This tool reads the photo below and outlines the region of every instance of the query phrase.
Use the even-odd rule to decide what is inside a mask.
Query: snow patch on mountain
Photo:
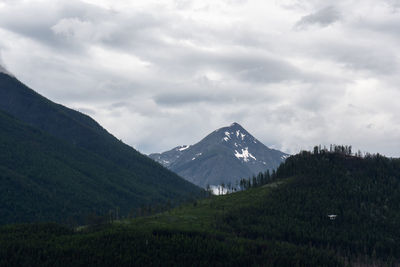
[[[240,130],[236,130],[236,136],[239,140],[239,136],[240,136],[242,141],[243,141],[245,136],[247,135],[242,133],[241,134]]]
[[[191,146],[189,145],[185,145],[177,149],[180,151],[183,151],[189,148]]]
[[[197,157],[202,155],[202,153],[198,153],[195,155],[196,156],[192,158],[192,161],[196,159]]]
[[[242,158],[244,162],[248,162],[250,159],[251,158],[255,160],[257,160],[256,157],[255,157],[248,151],[248,147],[244,148],[246,149],[241,149],[242,154],[236,150],[235,151],[235,156],[239,159],[241,159]]]

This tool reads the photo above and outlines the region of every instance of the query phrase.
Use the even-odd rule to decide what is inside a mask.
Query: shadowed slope
[[[66,197],[66,202],[73,201],[74,210],[72,214],[78,213],[82,214],[90,210],[105,212],[111,207],[119,206],[124,215],[128,212],[129,207],[136,207],[140,205],[170,200],[178,201],[202,195],[201,189],[191,184],[165,168],[115,138],[88,116],[54,103],[36,93],[11,76],[0,73],[0,109],[15,117],[16,120],[2,113],[1,119],[3,126],[0,130],[3,135],[0,166],[4,169],[2,173],[4,180],[7,174],[9,182],[14,183],[14,178],[19,177],[29,184],[46,175],[47,180],[41,184],[51,189],[54,182],[54,191],[53,195],[59,197],[60,201]],[[63,209],[63,204],[58,205],[51,203],[55,208],[56,215],[49,217],[50,211],[45,212],[32,208],[34,215],[30,216],[23,216],[23,221],[40,219],[47,220],[55,218],[60,219],[60,213]],[[25,186],[14,186],[12,190],[3,183],[2,188],[14,196],[6,201],[13,202],[18,196],[22,199],[30,194],[26,191],[17,189]],[[3,217],[3,222],[18,221],[19,215],[12,220]],[[31,205],[36,206],[35,199],[27,200]],[[82,211],[78,211],[78,203],[84,207]],[[29,192],[40,195],[36,189]],[[86,192],[93,191],[94,195]],[[45,201],[53,202],[50,198]],[[9,128],[9,132],[4,131]]]

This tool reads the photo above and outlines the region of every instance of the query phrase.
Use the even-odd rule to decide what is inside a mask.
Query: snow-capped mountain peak
[[[222,135],[221,142],[231,143],[234,147],[239,149],[234,149],[233,152],[236,158],[240,159],[245,162],[247,162],[254,158],[255,158],[249,150],[249,146],[251,147],[258,143],[258,140],[246,131],[242,126],[237,123],[233,123],[228,127],[224,127],[215,132],[223,132],[224,134]],[[226,144],[229,145],[231,144]]]
[[[169,151],[162,153],[155,153],[148,156],[190,181],[198,185],[205,187],[207,184],[212,185],[217,185],[222,182],[227,183],[234,183],[241,178],[250,176],[259,172],[274,169],[285,160],[288,155],[277,150],[270,149],[259,141],[248,132],[238,123],[234,123],[229,126],[218,129],[212,132],[196,144],[188,146],[179,146]]]

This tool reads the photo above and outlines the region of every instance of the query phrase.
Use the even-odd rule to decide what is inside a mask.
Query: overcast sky
[[[183,0],[143,1],[107,0],[44,0],[38,1],[0,0],[0,62],[25,84],[52,100],[90,115],[114,135],[144,153],[165,151],[178,145],[193,144],[215,129],[237,122],[267,146],[291,153],[310,148],[316,144],[348,144],[363,151],[377,152],[390,156],[400,156],[400,77],[399,73],[400,39],[400,0],[339,0],[333,1],[323,0],[209,0],[189,1]]]

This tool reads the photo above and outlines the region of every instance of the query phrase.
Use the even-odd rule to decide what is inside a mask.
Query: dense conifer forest
[[[206,199],[194,201],[162,213],[152,214],[148,212],[145,216],[116,220],[110,219],[89,221],[85,226],[73,227],[51,224],[8,225],[0,228],[0,266],[18,265],[27,266],[66,266],[77,265],[108,266],[112,265],[127,266],[160,265],[167,266],[178,265],[283,266],[331,266],[374,265],[398,266],[400,255],[400,234],[399,230],[400,216],[400,160],[387,158],[380,155],[352,155],[350,147],[334,147],[330,150],[317,148],[312,152],[302,152],[287,159],[265,183],[250,187],[246,190],[221,196],[211,196]],[[327,215],[337,215],[334,219]]]
[[[159,166],[148,173],[149,177],[159,175],[161,181],[164,175],[170,175],[167,187],[161,188],[166,180],[152,186],[146,181],[138,179],[136,174],[121,167],[84,149],[73,146],[35,128],[31,127],[0,111],[0,224],[24,222],[53,221],[64,223],[69,222],[79,224],[84,223],[87,216],[92,213],[107,215],[111,212],[115,215],[117,209],[121,215],[128,215],[131,211],[144,206],[153,205],[164,206],[170,201],[171,205],[202,195],[202,190],[194,186]],[[173,189],[176,181],[178,188]],[[185,190],[179,188],[182,184]],[[138,171],[144,171],[138,167]]]
[[[185,180],[111,135],[95,121],[88,116],[53,102],[40,95],[20,82],[15,78],[0,72],[0,224],[47,221],[84,223],[85,217],[92,213],[107,215],[111,212],[126,216],[134,209],[150,205],[164,205],[169,201],[174,204],[204,195],[203,190]]]
[[[288,158],[269,179],[276,181],[286,181],[282,186],[278,186],[272,193],[270,197],[265,199],[262,206],[255,207],[251,209],[239,209],[225,217],[225,221],[230,225],[229,230],[246,237],[285,240],[295,244],[307,244],[319,247],[333,248],[340,255],[351,258],[355,255],[367,255],[390,262],[400,258],[400,232],[398,226],[400,222],[400,160],[387,158],[378,154],[362,156],[360,152],[352,156],[351,147],[339,146],[334,146],[329,150],[315,147],[313,152],[302,152],[298,155]],[[256,180],[248,179],[247,184],[251,187],[261,186]],[[333,220],[328,219],[328,215],[336,215]]]

